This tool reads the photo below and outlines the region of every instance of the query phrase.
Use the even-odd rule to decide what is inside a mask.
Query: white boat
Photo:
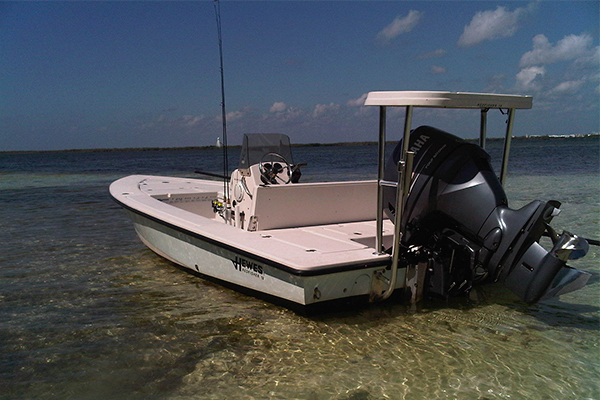
[[[396,289],[407,289],[413,302],[425,296],[447,297],[467,293],[473,285],[483,281],[502,281],[528,304],[583,287],[590,274],[567,267],[566,260],[584,255],[588,248],[585,240],[569,233],[556,234],[548,223],[558,212],[559,203],[535,201],[519,210],[510,210],[501,185],[505,182],[515,109],[531,109],[533,99],[528,96],[442,92],[370,92],[364,105],[380,107],[378,180],[339,182],[301,183],[299,165],[293,163],[289,139],[285,135],[271,134],[245,135],[239,166],[224,183],[212,180],[138,175],[123,177],[110,185],[110,195],[128,212],[139,238],[153,251],[171,261],[202,275],[250,292],[302,306],[320,305],[328,301],[361,297],[374,301],[387,299]],[[433,107],[481,110],[480,146],[473,144],[431,127],[420,127],[410,132],[413,107]],[[489,109],[508,109],[508,119],[500,178],[493,173],[485,150],[486,118]],[[404,136],[385,167],[386,111],[388,107],[406,107]],[[538,242],[543,233],[553,237],[552,249],[546,250]]]

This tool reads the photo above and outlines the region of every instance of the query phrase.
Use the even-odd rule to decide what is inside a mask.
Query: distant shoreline
[[[0,154],[20,154],[53,153],[67,153],[90,152],[114,152],[137,151],[168,151],[218,149],[214,144],[209,146],[196,146],[174,147],[151,147],[129,148],[109,148],[87,149],[44,150],[24,150],[0,151]],[[600,137],[600,133],[594,133],[590,134],[562,135],[517,136],[512,138],[512,140],[520,141],[523,140],[572,140],[590,138],[596,138]],[[320,143],[292,144],[292,147],[318,147],[376,145],[378,142],[370,141],[365,141],[363,142],[349,142],[327,143]],[[487,138],[487,141],[503,141],[505,138]],[[477,142],[479,139],[464,139],[470,142]],[[227,148],[240,148],[241,145],[229,146]],[[396,141],[389,141],[390,144],[398,142]]]

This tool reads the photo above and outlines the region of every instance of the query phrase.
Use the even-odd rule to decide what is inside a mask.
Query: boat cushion
[[[376,218],[377,181],[352,181],[350,182],[303,183],[285,185],[257,186],[254,201],[254,214],[258,224],[257,229],[262,230],[297,227],[372,220]]]

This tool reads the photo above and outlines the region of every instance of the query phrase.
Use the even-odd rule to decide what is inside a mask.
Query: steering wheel
[[[262,179],[265,184],[269,183],[274,184],[278,184],[280,180],[280,182],[284,184],[288,184],[291,180],[292,176],[292,168],[288,161],[284,157],[278,153],[271,152],[265,154],[261,159],[259,163],[259,170],[261,174]],[[284,166],[282,166],[279,162],[267,161],[265,160],[269,157],[276,158],[283,162]],[[287,180],[283,179],[279,174],[285,170],[287,170]]]

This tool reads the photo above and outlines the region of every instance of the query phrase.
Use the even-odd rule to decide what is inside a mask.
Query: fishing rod
[[[226,117],[225,96],[223,52],[221,26],[220,0],[214,0],[213,4],[215,12],[217,27],[220,62],[221,92],[221,99],[222,97],[221,106],[222,121],[223,141],[223,177],[229,177],[228,156],[227,129],[226,124]],[[224,203],[229,204],[229,190],[227,182],[228,182],[229,178],[224,178]]]
[[[226,175],[218,174],[215,173],[198,170],[195,171],[195,173],[212,177],[214,177],[222,179],[226,182],[230,181],[230,177]]]

